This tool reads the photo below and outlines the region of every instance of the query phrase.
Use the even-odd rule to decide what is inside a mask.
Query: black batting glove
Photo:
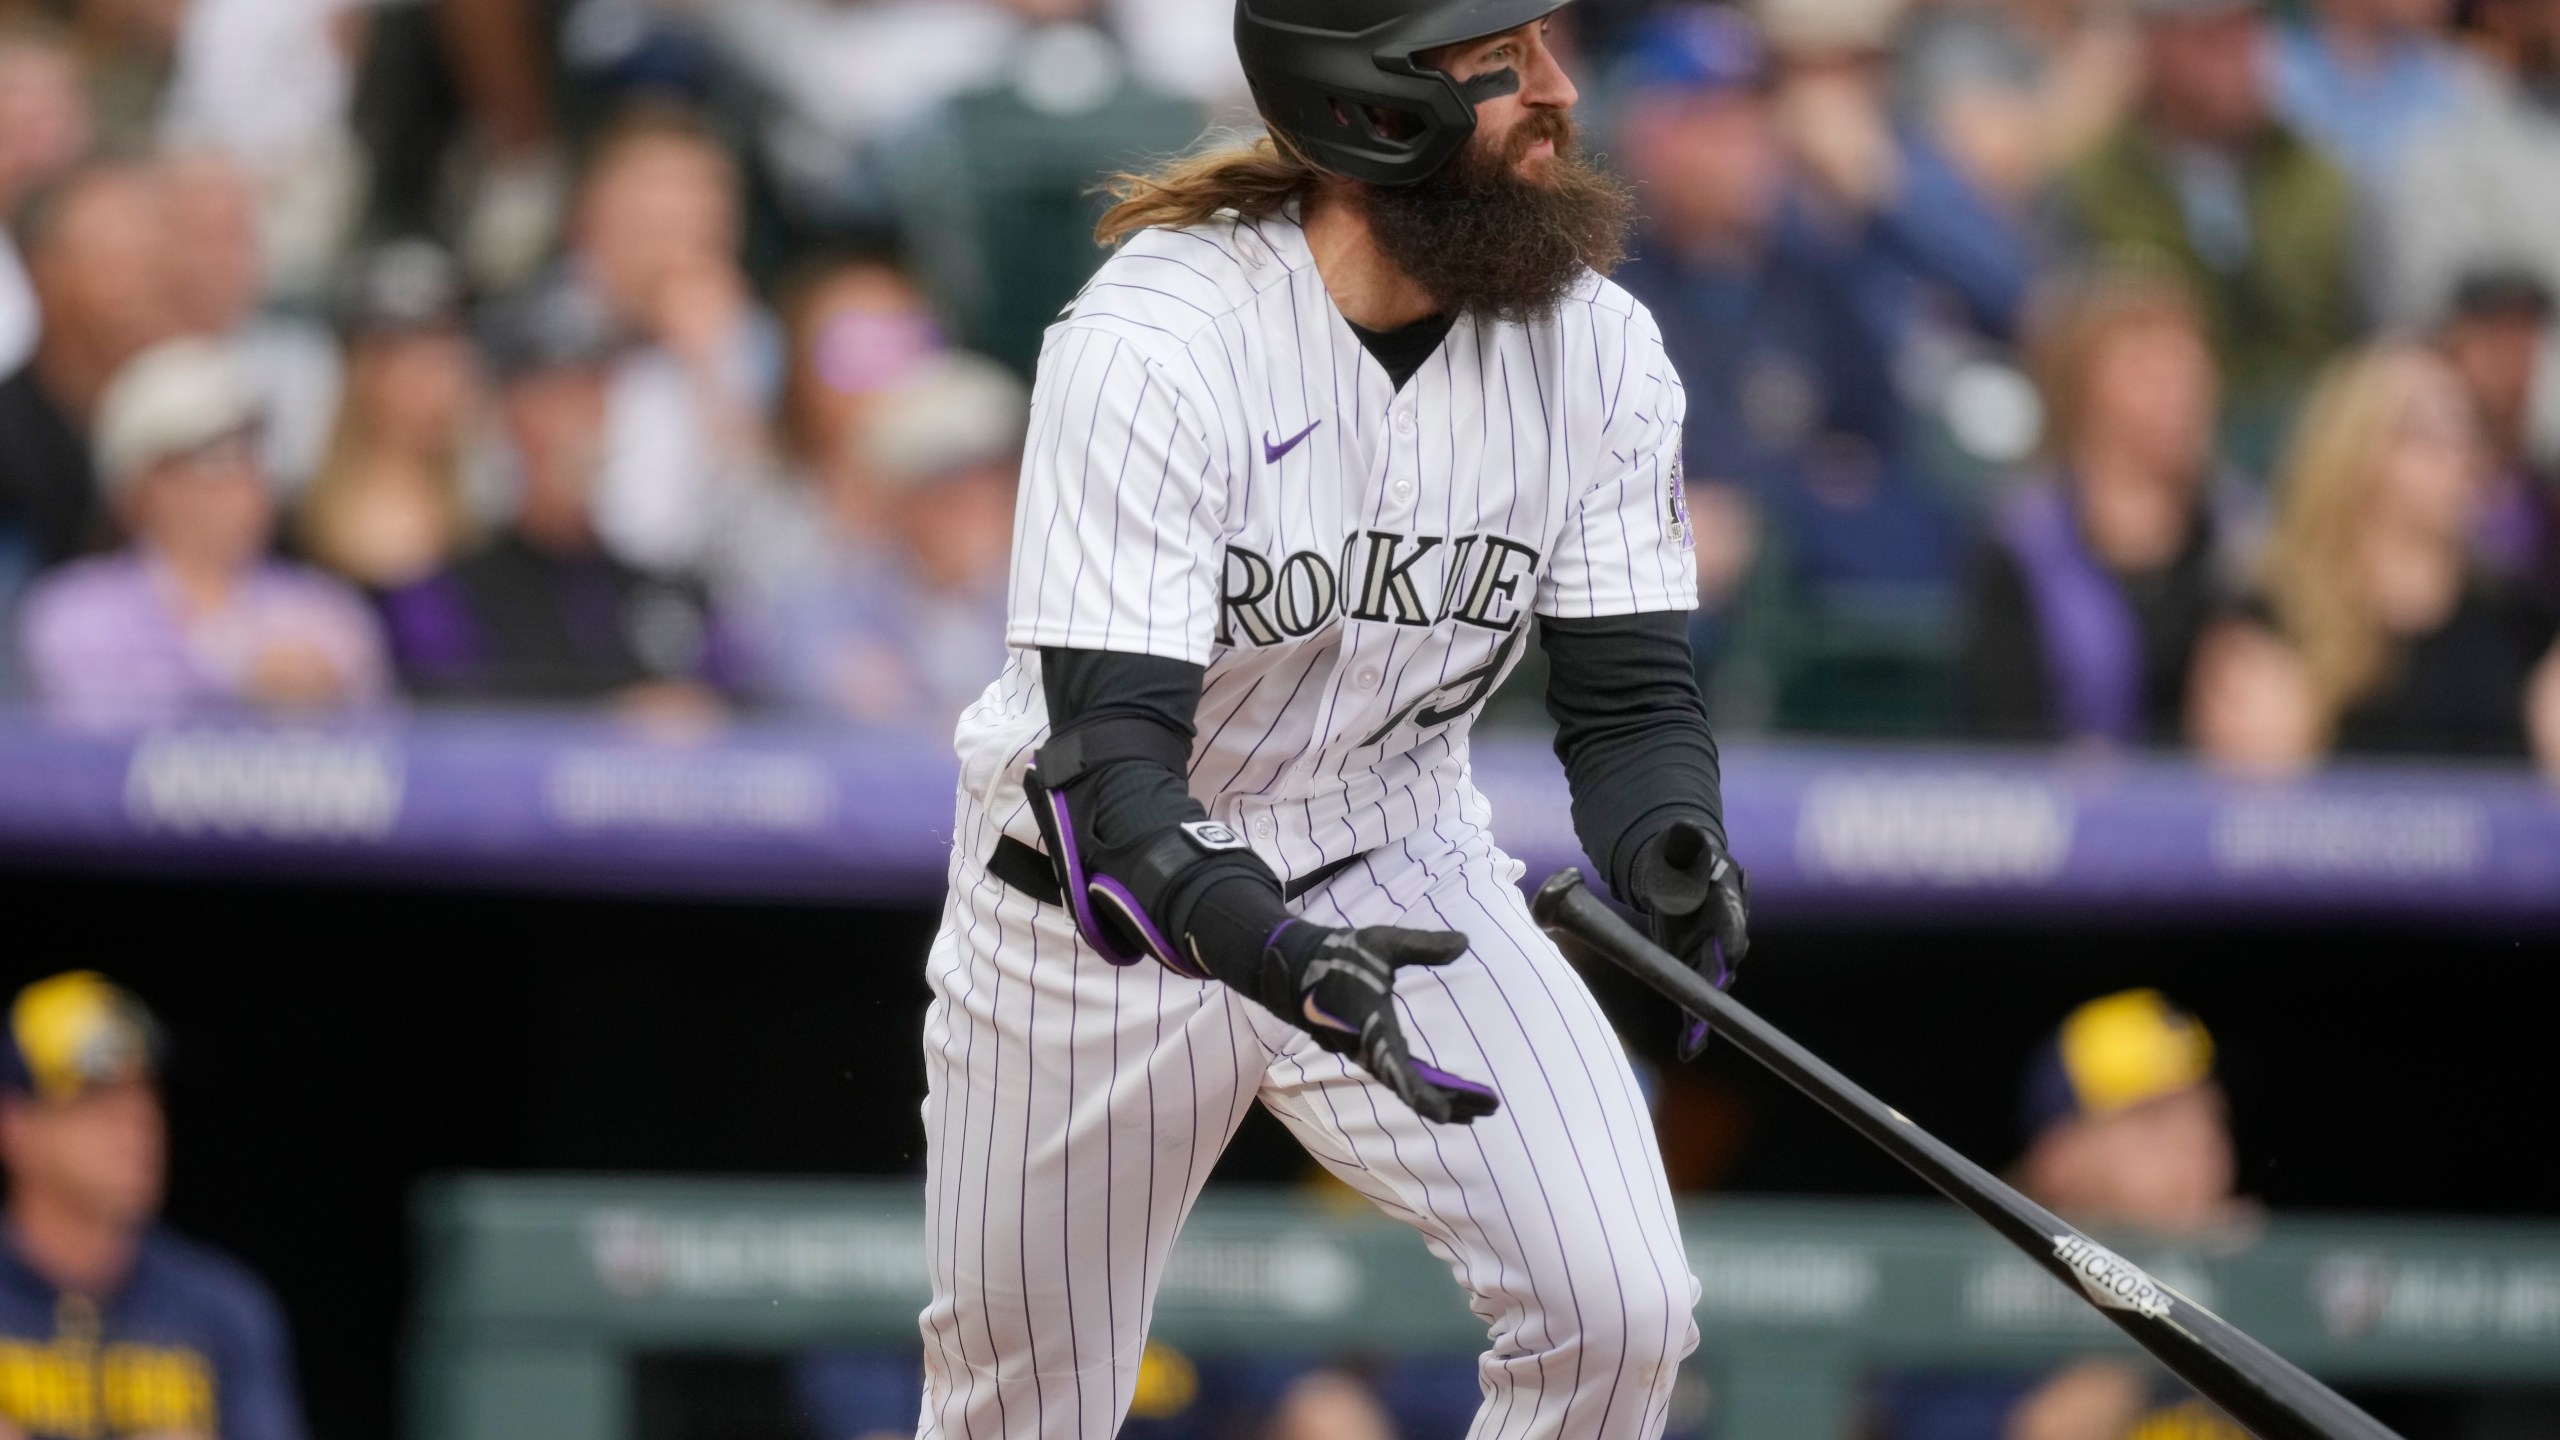
[[[1380,926],[1349,930],[1293,920],[1274,930],[1262,957],[1253,994],[1264,1007],[1305,1031],[1326,1051],[1352,1058],[1399,1097],[1414,1113],[1431,1122],[1466,1124],[1495,1112],[1501,1103],[1492,1088],[1441,1071],[1412,1057],[1392,1002],[1395,972],[1408,966],[1444,966],[1464,954],[1469,943],[1461,933]]]
[[[1748,951],[1749,888],[1746,873],[1730,857],[1719,838],[1695,822],[1682,819],[1649,840],[1637,855],[1631,880],[1632,897],[1647,914],[1653,939],[1666,951],[1690,965],[1719,989],[1728,988]],[[1691,1061],[1706,1047],[1710,1031],[1705,1020],[1691,1014],[1680,1038],[1680,1060]]]

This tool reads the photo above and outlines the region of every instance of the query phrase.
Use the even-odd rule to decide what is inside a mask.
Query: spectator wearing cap
[[[1015,485],[1029,410],[1028,393],[1007,368],[982,356],[955,351],[928,361],[916,375],[885,393],[855,437],[863,460],[855,472],[837,472],[826,494],[840,562],[777,597],[766,629],[769,687],[792,705],[943,737],[1004,661],[1004,581],[1010,551]],[[870,541],[873,515],[885,521],[885,546]]]
[[[1785,0],[1769,7],[1769,35],[1730,7],[1681,4],[1643,20],[1622,73],[1621,151],[1646,200],[1646,229],[1619,280],[1657,315],[1691,405],[1684,461],[1696,506],[1721,515],[1753,510],[1781,535],[1803,584],[1816,592],[1919,592],[1945,601],[1958,560],[1958,518],[1923,476],[1897,370],[1919,332],[1925,293],[1944,293],[1978,332],[2004,334],[2019,317],[2029,265],[2020,236],[1926,137],[1892,125],[1884,102],[1881,60],[1895,19],[1889,0]],[[1701,553],[1702,582],[1711,605],[1738,584],[1748,556]],[[1701,522],[1702,537],[1749,528]]]
[[[262,414],[241,367],[219,342],[183,338],[149,349],[118,373],[99,404],[95,464],[111,501],[134,541],[120,553],[72,564],[39,580],[27,597],[23,618],[24,659],[37,696],[53,714],[76,723],[121,726],[253,709],[307,714],[377,707],[388,699],[387,669],[375,621],[358,596],[321,573],[268,558],[276,511],[256,442]]]
[[[594,505],[602,474],[613,367],[623,348],[610,318],[586,291],[554,279],[496,304],[487,317],[482,351],[497,384],[497,407],[516,481],[515,511],[509,526],[441,572],[385,597],[385,610],[400,671],[414,693],[444,699],[556,705],[610,700],[644,710],[692,715],[719,708],[711,681],[727,677],[729,666],[705,589],[689,578],[652,574],[621,559],[603,545]]]
[[[16,238],[44,319],[33,358],[0,384],[0,529],[15,529],[37,564],[56,564],[111,543],[112,530],[91,458],[90,434],[101,397],[113,377],[132,357],[181,330],[164,259],[165,195],[152,168],[122,161],[82,164],[25,200],[15,220]]]
[[[2202,1023],[2149,988],[2098,997],[2074,1009],[2029,1058],[2020,1092],[2027,1147],[2012,1176],[2025,1194],[2077,1224],[2176,1239],[2251,1221],[2256,1210],[2233,1194],[2237,1172],[2225,1093],[2215,1076],[2213,1039]],[[2110,1358],[2085,1361],[2055,1374],[1946,1374],[1890,1377],[1881,1387],[1877,1409],[1882,1440],[2124,1440],[2128,1436],[2173,1435],[2189,1440],[2246,1440],[2246,1434],[2157,1367]]]
[[[0,1047],[0,1165],[8,1173],[5,1244],[0,1244],[0,1373],[55,1382],[0,1384],[0,1437],[148,1436],[158,1440],[295,1440],[304,1435],[287,1325],[268,1288],[240,1263],[177,1235],[158,1221],[167,1167],[167,1124],[160,1097],[158,1028],[136,999],[94,973],[79,970],[30,984],[11,1003]]]
[[[2452,0],[2315,0],[2298,16],[2276,27],[2265,53],[2277,112],[2299,133],[2320,146],[2354,177],[2361,191],[2377,202],[2384,197],[2413,138],[2481,99],[2487,77],[2445,37]]]
[[[340,326],[346,353],[346,384],[324,460],[298,501],[294,532],[304,555],[372,592],[384,594],[441,572],[469,536],[463,471],[477,407],[477,365],[464,321],[459,275],[453,262],[430,241],[408,240],[387,245],[359,259],[341,304]]]
[[[2560,295],[2560,0],[2478,0],[2462,8],[2470,20],[2469,51],[2483,62],[2488,78],[2484,97],[2419,135],[2401,161],[2378,219],[2382,314],[2402,329],[2429,329],[2453,314],[2465,283],[2484,275],[2529,276],[2548,292]],[[2526,421],[2529,450],[2546,469],[2560,464],[2560,329],[2545,329]]]
[[[2236,1174],[2224,1092],[2214,1076],[2214,1040],[2200,1021],[2170,1004],[2157,990],[2136,988],[2077,1006],[2030,1057],[2021,1086],[2021,1114],[2028,1143],[2016,1176],[2028,1196],[2085,1226],[2125,1226],[2165,1235],[2194,1234],[2249,1214],[2233,1197]]]
[[[2226,384],[2225,450],[2256,474],[2267,469],[2296,400],[2320,365],[2354,338],[2359,320],[2353,263],[2354,195],[2347,174],[2276,116],[2264,76],[2265,27],[2255,0],[2137,0],[2142,54],[2141,94],[2133,117],[2064,176],[2057,201],[2058,240],[2087,263],[2162,267],[2193,289],[2205,310]]]
[[[2471,276],[2456,290],[2450,314],[2436,334],[2436,343],[2461,379],[2479,413],[2490,473],[2475,535],[2475,556],[2484,571],[2538,589],[2546,601],[2560,605],[2560,476],[2536,454],[2532,430],[2536,398],[2560,364],[2554,349],[2555,296],[2535,275],[2521,271],[2491,272]]]
[[[2045,460],[2007,495],[1977,555],[1969,585],[1961,687],[1967,730],[1982,739],[2095,746],[2174,745],[2182,739],[2188,678],[2199,638],[2240,592],[2263,525],[2245,484],[2216,466],[2213,448],[2218,382],[2201,315],[2182,285],[2138,273],[2100,273],[2069,286],[2041,315],[2030,344],[2048,416]]]

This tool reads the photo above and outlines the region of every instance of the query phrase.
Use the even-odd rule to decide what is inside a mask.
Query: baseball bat
[[[1735,1048],[1764,1065],[1882,1148],[2075,1290],[2189,1385],[2263,1440],[2398,1440],[2392,1431],[2264,1345],[2102,1246],[1911,1122],[1647,939],[1586,886],[1578,869],[1565,869],[1549,879],[1532,899],[1533,915],[1544,929],[1569,935],[1714,1026]]]

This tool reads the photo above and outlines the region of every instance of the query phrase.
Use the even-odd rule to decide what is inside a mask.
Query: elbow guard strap
[[[1158,920],[1176,899],[1204,892],[1212,871],[1256,877],[1277,896],[1277,879],[1233,829],[1200,816],[1200,808],[1185,795],[1180,801],[1195,818],[1170,824],[1142,825],[1139,835],[1117,840],[1085,809],[1100,781],[1104,769],[1133,761],[1160,770],[1176,789],[1189,757],[1171,734],[1145,722],[1117,722],[1081,729],[1043,748],[1024,780],[1062,898],[1087,942],[1113,964],[1126,966],[1150,957],[1188,979],[1216,979],[1200,958],[1172,941]]]

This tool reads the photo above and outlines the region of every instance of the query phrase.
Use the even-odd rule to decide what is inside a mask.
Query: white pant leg
[[[1261,1098],[1320,1160],[1386,1210],[1413,1225],[1456,1275],[1490,1334],[1479,1372],[1486,1394],[1471,1440],[1649,1440],[1660,1435],[1680,1362],[1695,1348],[1698,1286],[1688,1269],[1651,1120],[1619,1041],[1578,975],[1534,924],[1517,886],[1521,868],[1479,838],[1427,850],[1421,840],[1374,855],[1305,900],[1305,917],[1322,923],[1460,930],[1472,949],[1448,968],[1406,971],[1397,988],[1399,1013],[1416,1054],[1445,1070],[1494,1085],[1504,1101],[1499,1114],[1466,1127],[1426,1125],[1362,1071],[1255,1011],[1256,1027],[1283,1052],[1266,1076]]]
[[[1115,968],[1078,940],[1063,909],[1042,906],[986,876],[976,857],[963,856],[928,968],[934,996],[925,1025],[928,1257],[935,1295],[921,1318],[927,1372],[920,1440],[1101,1440],[1115,1433],[1133,1398],[1155,1291],[1178,1227],[1250,1103],[1271,1056],[1242,1013],[1251,1003],[1215,984],[1183,980],[1155,964]],[[964,823],[959,833],[992,843],[992,831]]]

